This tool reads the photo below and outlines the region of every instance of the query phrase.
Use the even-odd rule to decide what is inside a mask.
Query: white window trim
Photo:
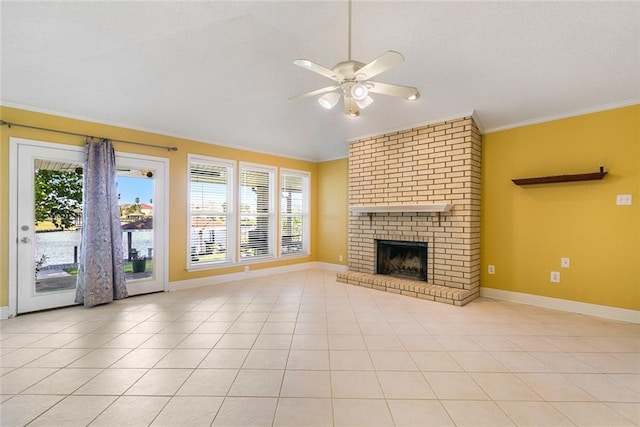
[[[277,252],[279,249],[279,236],[277,224],[278,216],[276,199],[279,203],[277,196],[279,187],[277,184],[278,178],[278,168],[273,166],[247,162],[239,162],[238,171],[238,180],[236,192],[237,196],[236,215],[237,219],[236,230],[236,238],[237,242],[236,255],[239,264],[245,265],[258,263],[277,258]],[[268,254],[266,255],[244,258],[240,258],[240,238],[241,216],[240,207],[241,197],[240,193],[242,184],[240,178],[243,169],[265,172],[269,173],[270,196],[269,205],[269,225]]]
[[[187,224],[186,261],[187,271],[192,271],[205,270],[229,267],[237,264],[237,256],[236,243],[237,239],[236,220],[237,215],[235,198],[237,183],[237,178],[236,161],[192,154],[188,154],[187,205]],[[192,223],[191,198],[191,166],[193,162],[197,162],[219,166],[228,167],[229,184],[227,188],[227,253],[231,255],[229,259],[223,261],[211,262],[199,264],[192,264],[191,257],[191,227]]]
[[[280,233],[280,223],[284,215],[280,210],[281,194],[283,183],[283,178],[285,175],[302,177],[305,184],[303,204],[303,226],[302,253],[282,254],[281,241],[281,236],[278,235],[277,244],[278,257],[285,258],[308,257],[310,254],[310,239],[311,241],[310,224],[311,220],[310,205],[311,193],[310,195],[311,181],[311,174],[306,171],[297,170],[284,168],[280,168],[279,173],[278,198],[278,234]]]

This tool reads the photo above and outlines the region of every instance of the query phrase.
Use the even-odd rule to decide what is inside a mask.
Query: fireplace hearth
[[[376,274],[379,274],[427,282],[427,262],[428,244],[425,242],[421,242],[390,240],[376,240],[377,268]]]

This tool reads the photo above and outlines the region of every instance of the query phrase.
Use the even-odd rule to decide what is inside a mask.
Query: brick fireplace
[[[348,271],[337,274],[339,281],[462,306],[479,295],[480,265],[481,136],[472,116],[457,119],[362,139],[351,143],[349,151],[349,222]],[[377,274],[376,241],[418,242],[426,247],[427,281]]]

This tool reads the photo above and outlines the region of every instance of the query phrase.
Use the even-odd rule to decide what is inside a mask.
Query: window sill
[[[308,253],[299,253],[281,254],[279,258],[280,259],[286,259],[303,258],[307,258],[311,256],[311,254],[307,252]]]
[[[212,263],[197,265],[188,266],[185,270],[188,272],[193,272],[207,270],[214,270],[233,267],[239,265],[236,263],[227,262],[223,263]]]
[[[188,268],[184,269],[188,272],[194,272],[208,270],[216,270],[226,268],[241,267],[269,262],[302,258],[307,258],[312,255],[309,253],[293,253],[291,254],[284,254],[279,257],[270,256],[256,257],[248,259],[242,259],[238,262],[228,262],[216,264],[211,263],[186,267]]]

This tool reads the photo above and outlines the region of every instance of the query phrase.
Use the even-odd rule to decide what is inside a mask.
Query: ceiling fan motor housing
[[[336,80],[342,82],[356,82],[357,71],[362,68],[366,64],[356,61],[344,61],[337,64],[332,70],[337,73]]]

